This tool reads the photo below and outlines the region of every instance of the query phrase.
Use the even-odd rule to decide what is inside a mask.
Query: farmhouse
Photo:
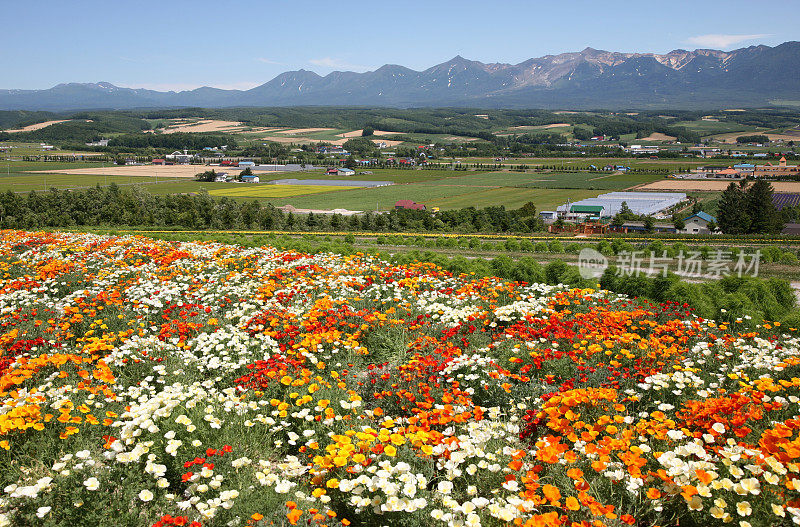
[[[239,167],[255,167],[255,162],[251,161],[239,161],[238,164]]]
[[[172,160],[180,164],[187,164],[191,162],[196,156],[193,154],[189,154],[185,149],[183,152],[179,151],[176,151],[171,154],[166,155],[165,158],[168,160]]]
[[[737,170],[729,166],[728,168],[714,172],[715,177],[732,178],[737,178],[741,177],[741,173]]]
[[[701,211],[688,217],[684,220],[685,224],[684,233],[697,234],[707,234],[712,233],[708,226],[712,223],[716,224],[716,218],[705,212]]]
[[[260,181],[259,177],[254,175],[243,175],[245,176],[241,176],[241,181],[247,183],[259,183]]]
[[[659,148],[656,146],[631,145],[627,150],[630,153],[635,155],[640,154],[655,154],[659,153]]]
[[[749,176],[753,176],[755,169],[755,165],[748,163],[740,163],[733,166],[733,169],[738,171],[741,175],[746,177]]]
[[[781,157],[778,165],[773,165],[769,163],[765,165],[759,165],[754,168],[754,177],[772,177],[795,176],[800,175],[800,166],[796,165],[787,165],[786,157]]]
[[[165,165],[165,160],[163,159],[153,159],[152,162],[153,165]]]
[[[557,211],[540,211],[539,216],[544,223],[554,223],[557,219]]]
[[[568,219],[579,220],[597,220],[602,216],[604,209],[604,205],[587,205],[573,204],[570,208],[567,217]]]
[[[425,210],[426,206],[422,204],[419,204],[411,200],[398,200],[395,204],[395,209],[420,210]]]
[[[347,168],[339,168],[337,171],[337,175],[342,176],[351,176],[355,175],[355,171],[351,169]]]

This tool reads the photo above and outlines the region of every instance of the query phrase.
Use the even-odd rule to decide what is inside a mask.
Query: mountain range
[[[759,45],[728,51],[701,49],[690,51],[680,49],[664,54],[611,52],[587,48],[582,51],[532,58],[518,64],[482,63],[459,56],[420,72],[398,65],[385,65],[375,70],[363,73],[336,71],[324,76],[303,69],[282,73],[266,83],[248,90],[226,90],[208,87],[179,92],[124,88],[108,83],[69,83],[42,90],[0,90],[0,110],[34,110],[129,109],[142,108],[337,105],[405,107],[451,106],[497,108],[645,109],[650,108],[701,108],[771,105],[773,100],[800,100],[800,42],[793,41],[774,46]]]

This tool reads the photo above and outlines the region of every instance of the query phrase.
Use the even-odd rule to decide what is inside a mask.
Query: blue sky
[[[416,1],[346,0],[331,1],[291,0],[102,0],[3,0],[0,38],[0,88],[43,89],[64,82],[110,82],[118,86],[181,90],[204,86],[247,89],[267,81],[283,71],[305,68],[323,75],[335,70],[367,71],[390,62],[421,70],[459,55],[478,61],[518,63],[529,58],[592,47],[612,51],[663,53],[675,49],[715,48],[728,50],[755,44],[775,45],[788,40],[800,40],[800,4],[797,0],[729,1],[707,0],[660,2],[601,1],[445,0]]]

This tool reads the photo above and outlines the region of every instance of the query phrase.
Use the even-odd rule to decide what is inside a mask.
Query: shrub
[[[522,281],[530,283],[540,283],[545,281],[545,277],[544,270],[540,264],[530,257],[523,257],[518,260],[514,266],[511,279],[519,281]]]

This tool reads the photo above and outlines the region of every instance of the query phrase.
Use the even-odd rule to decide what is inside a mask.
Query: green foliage
[[[740,136],[736,138],[737,143],[743,144],[750,143],[754,143],[767,144],[769,143],[769,139],[766,135],[762,135],[750,135]]]
[[[343,144],[344,149],[358,156],[368,156],[377,152],[377,147],[372,141],[364,137],[357,137],[350,139]]]
[[[201,150],[206,147],[219,147],[227,145],[231,149],[238,147],[237,140],[233,136],[177,132],[169,134],[128,134],[115,137],[109,140],[108,147],[121,147],[138,149],[181,150]]]
[[[750,219],[750,226],[747,232],[752,233],[774,233],[778,232],[782,229],[777,212],[773,203],[773,190],[772,186],[769,182],[762,179],[758,179],[746,190],[746,199],[745,203],[747,213]]]
[[[742,186],[735,183],[731,183],[723,193],[718,206],[718,210],[717,219],[719,228],[726,234],[743,234],[750,231],[752,220],[747,208],[747,197]]]
[[[196,180],[206,182],[213,182],[216,177],[216,173],[214,169],[199,173],[195,177]]]

